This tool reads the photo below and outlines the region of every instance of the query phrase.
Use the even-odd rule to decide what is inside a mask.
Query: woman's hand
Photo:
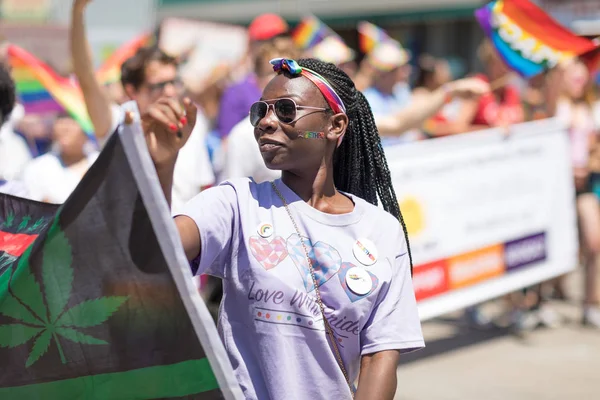
[[[196,120],[196,108],[189,98],[185,98],[182,105],[176,98],[161,98],[149,107],[141,117],[142,126],[150,155],[157,169],[173,168],[179,151],[187,141],[194,127]]]

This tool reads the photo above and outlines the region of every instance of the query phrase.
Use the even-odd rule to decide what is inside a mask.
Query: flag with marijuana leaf
[[[146,399],[167,398],[238,399],[241,393],[211,317],[196,290],[178,236],[159,186],[139,125],[123,126],[114,134],[98,159],[65,204],[58,207],[0,194],[0,372],[0,399]]]

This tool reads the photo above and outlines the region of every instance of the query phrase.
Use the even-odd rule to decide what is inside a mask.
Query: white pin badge
[[[368,266],[375,264],[377,260],[378,256],[378,252],[376,247],[374,243],[369,240],[364,238],[360,238],[354,243],[353,248],[353,253],[356,259],[363,265]]]
[[[346,276],[346,283],[348,287],[351,291],[357,295],[362,296],[367,294],[371,291],[373,284],[370,274],[364,269],[357,267],[352,267],[347,271]]]
[[[267,238],[271,236],[272,236],[274,230],[272,225],[269,223],[262,223],[258,226],[257,230],[258,234],[263,238]]]

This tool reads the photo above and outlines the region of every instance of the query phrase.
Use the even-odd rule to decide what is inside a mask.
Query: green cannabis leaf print
[[[14,319],[15,323],[0,325],[0,347],[13,348],[34,340],[33,345],[25,365],[30,367],[43,356],[54,342],[57,347],[62,364],[67,362],[58,337],[77,343],[89,345],[105,345],[109,343],[84,333],[78,329],[98,326],[108,320],[128,298],[123,296],[105,297],[84,301],[68,309],[65,308],[71,296],[73,280],[72,253],[68,240],[58,226],[56,218],[44,241],[41,279],[44,295],[32,272],[29,264],[32,245],[27,249],[20,259],[11,278],[8,293],[0,293],[0,314]]]

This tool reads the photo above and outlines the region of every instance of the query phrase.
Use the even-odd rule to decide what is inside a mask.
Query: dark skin
[[[335,188],[333,176],[333,156],[339,137],[345,133],[348,125],[348,117],[344,114],[334,114],[330,111],[320,111],[301,109],[297,111],[298,120],[291,124],[280,123],[271,108],[255,129],[255,135],[266,166],[271,169],[282,170],[282,181],[309,205],[324,213],[337,214],[350,213],[354,208],[354,202]],[[174,166],[178,152],[188,139],[195,121],[182,119],[186,115],[195,118],[195,108],[187,99],[182,106],[172,99],[161,99],[150,107],[142,116],[142,123],[151,156],[154,162],[166,198],[170,202]],[[396,371],[399,360],[399,351],[391,350],[362,356],[358,388],[355,398],[359,400],[393,400],[397,386]],[[316,86],[304,77],[291,79],[283,75],[277,75],[265,88],[262,99],[269,104],[280,98],[292,98],[299,105],[329,109],[327,102]],[[179,216],[174,219],[188,260],[194,260],[200,253],[201,245],[200,234],[194,221],[186,216]],[[325,132],[325,139],[306,139],[298,136],[306,131]],[[172,129],[175,124],[181,131],[181,138],[177,134],[177,129]]]
[[[345,133],[349,121],[345,114],[332,115],[331,111],[319,111],[299,109],[296,115],[302,117],[292,124],[280,123],[271,108],[266,116],[261,120],[254,131],[265,164],[268,168],[282,171],[282,181],[311,206],[325,213],[340,214],[351,212],[354,207],[353,201],[335,189],[333,175],[333,155],[338,138]],[[283,75],[278,75],[266,86],[261,100],[271,103],[280,98],[291,98],[299,105],[329,109],[327,102],[313,83],[302,77],[290,79]],[[325,139],[306,139],[298,136],[307,131],[323,132],[327,135]],[[273,142],[278,144],[272,149],[265,149]]]

